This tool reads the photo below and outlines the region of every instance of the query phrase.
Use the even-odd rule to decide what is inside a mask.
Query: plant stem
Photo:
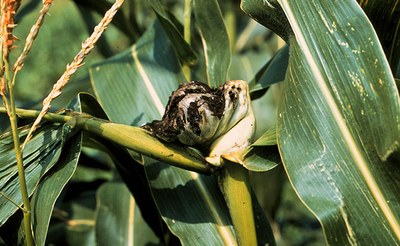
[[[18,208],[22,210],[20,211],[23,211],[25,209],[22,207],[13,200],[8,196],[4,193],[0,191],[0,195],[4,197]]]
[[[94,118],[74,117],[77,121],[76,124],[86,131],[96,134],[96,135],[114,142],[142,154],[167,163],[187,170],[198,172],[204,174],[209,174],[213,171],[213,167],[205,161],[202,155],[189,148],[169,143],[161,142],[155,137],[151,135],[148,131],[138,127],[113,123]]]
[[[257,239],[255,225],[252,202],[251,191],[248,172],[245,168],[238,164],[224,159],[224,166],[219,177],[219,183],[230,213],[239,245],[257,246]]]
[[[23,202],[23,221],[26,240],[28,246],[33,246],[34,242],[31,225],[31,210],[29,196],[27,188],[24,168],[23,163],[22,153],[20,144],[19,137],[16,112],[14,96],[13,85],[9,71],[8,61],[4,61],[5,69],[5,74],[8,88],[9,96],[9,110],[8,110],[11,127],[13,138],[15,152],[18,170],[18,174],[20,186],[21,194]]]
[[[189,148],[174,144],[162,142],[150,134],[147,130],[137,127],[119,124],[114,123],[90,116],[81,115],[69,116],[52,113],[46,113],[42,118],[48,121],[59,123],[67,123],[73,126],[75,126],[105,139],[109,140],[142,154],[164,162],[184,169],[206,174],[210,174],[214,171],[214,167],[206,162],[201,154]],[[19,117],[28,118],[34,118],[41,113],[35,110],[16,109],[16,113]],[[0,113],[6,112],[5,107],[0,107]]]
[[[46,113],[43,118],[45,120],[56,123],[65,123],[72,119],[73,117],[74,116],[63,115],[55,113]],[[37,118],[40,113],[40,111],[34,110],[20,109],[16,109],[16,113],[19,117],[24,118]],[[5,108],[0,107],[0,113],[5,112],[4,109]]]
[[[190,46],[191,40],[191,1],[193,0],[185,0],[184,19],[184,39]],[[182,70],[187,80],[190,81],[191,79],[191,73],[189,64],[183,64]]]

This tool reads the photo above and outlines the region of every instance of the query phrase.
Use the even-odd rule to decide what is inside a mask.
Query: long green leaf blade
[[[202,40],[207,72],[207,82],[212,87],[216,87],[226,82],[231,60],[230,45],[228,35],[226,29],[218,3],[216,0],[194,0],[193,12],[195,13],[196,21],[196,26],[198,27]]]
[[[32,214],[32,221],[36,245],[45,245],[50,221],[55,204],[57,199],[74,173],[80,156],[82,144],[82,133],[78,133],[73,136],[74,129],[67,124],[64,124],[62,128],[63,134],[61,139],[62,141],[63,150],[55,166],[44,176],[39,184],[37,189],[32,196],[31,200]],[[78,96],[76,99],[71,102],[68,108],[78,112],[82,112],[81,103]]]
[[[61,153],[63,136],[61,125],[52,125],[46,124],[39,128],[36,135],[32,139],[25,147],[23,155],[27,186],[29,195],[32,195],[36,189],[40,180],[50,168],[54,166],[58,159]],[[8,198],[0,194],[0,225],[3,225],[7,220],[18,208],[11,202],[7,199],[9,198],[17,204],[22,206],[22,199],[19,187],[19,183],[16,164],[15,155],[12,145],[12,136],[6,133],[0,137],[0,191],[8,197]],[[26,136],[28,129],[21,130],[20,137]]]
[[[79,159],[81,148],[81,134],[77,134],[64,146],[65,148],[61,155],[59,160],[55,166],[50,171],[39,184],[37,190],[33,195],[31,200],[33,229],[34,231],[36,245],[45,245],[49,225],[55,203],[61,192],[74,173]],[[69,127],[65,125],[64,127]]]
[[[368,243],[379,243],[394,244],[400,240],[400,203],[398,195],[399,185],[397,181],[400,174],[391,163],[384,161],[398,145],[400,116],[399,97],[389,67],[373,28],[356,2],[350,1],[333,2],[319,1],[280,1],[295,36],[290,39],[291,57],[284,87],[278,123],[278,141],[285,166],[291,181],[301,198],[320,220],[324,228],[328,242],[341,244]]]

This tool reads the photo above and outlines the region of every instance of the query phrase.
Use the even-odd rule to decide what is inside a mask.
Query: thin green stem
[[[22,207],[13,200],[3,192],[0,191],[0,195],[4,197],[18,208],[22,210],[23,212],[24,208]]]
[[[46,113],[43,118],[44,119],[51,122],[58,123],[65,123],[73,118],[73,116],[63,115],[55,113]],[[36,110],[18,109],[17,107],[16,111],[16,115],[21,118],[37,118],[40,113],[41,112]],[[0,113],[5,113],[7,112],[5,108],[4,107],[0,107]]]
[[[23,163],[22,153],[20,143],[17,122],[16,109],[15,104],[13,86],[13,82],[11,79],[9,66],[7,61],[3,61],[5,66],[5,74],[8,88],[9,98],[9,110],[8,110],[12,133],[17,164],[18,170],[18,174],[22,199],[23,201],[23,221],[26,240],[28,246],[33,246],[34,242],[32,230],[31,225],[31,210],[29,196],[27,188],[24,168]]]
[[[185,0],[184,19],[184,39],[190,46],[191,40],[191,4],[192,0]],[[191,73],[189,64],[183,64],[182,70],[187,80],[190,81],[191,79]]]

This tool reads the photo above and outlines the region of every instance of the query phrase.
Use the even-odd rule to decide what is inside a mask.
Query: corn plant
[[[18,41],[14,35],[17,21],[36,11],[37,1],[25,3],[15,0],[1,0],[1,37],[2,51],[0,92],[3,100],[0,143],[0,238],[4,244],[129,245],[270,245],[291,243],[275,215],[284,202],[280,198],[286,182],[321,227],[324,238],[315,242],[338,245],[395,245],[400,243],[399,149],[400,111],[396,78],[399,74],[399,7],[396,1],[339,1],[249,0],[220,2],[213,0],[162,1],[156,0],[139,1],[73,0],[91,33],[40,105],[17,101],[19,83],[24,69],[38,69],[30,52],[39,41],[35,41],[47,24],[53,1],[45,0],[25,41]],[[105,38],[109,27],[119,35],[110,42]],[[89,57],[94,50],[103,58],[93,62]],[[125,41],[122,51],[113,47],[122,37]],[[73,77],[78,69],[82,70],[83,77]],[[83,67],[86,58],[92,63]],[[193,116],[187,112],[197,110]]]

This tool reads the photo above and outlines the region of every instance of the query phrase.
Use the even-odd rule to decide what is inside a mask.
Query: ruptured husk
[[[208,149],[208,154],[207,161],[214,165],[220,165],[220,160],[221,156],[230,156],[230,160],[235,159],[231,154],[242,150],[250,144],[254,135],[255,125],[255,120],[251,104],[247,82],[240,80],[231,80],[216,89],[212,89],[207,85],[200,82],[191,82],[183,84],[170,96],[164,115],[161,120],[156,120],[145,125],[144,128],[150,131],[156,136],[161,139],[168,142],[178,141],[184,145],[195,146],[199,146],[203,149]]]

